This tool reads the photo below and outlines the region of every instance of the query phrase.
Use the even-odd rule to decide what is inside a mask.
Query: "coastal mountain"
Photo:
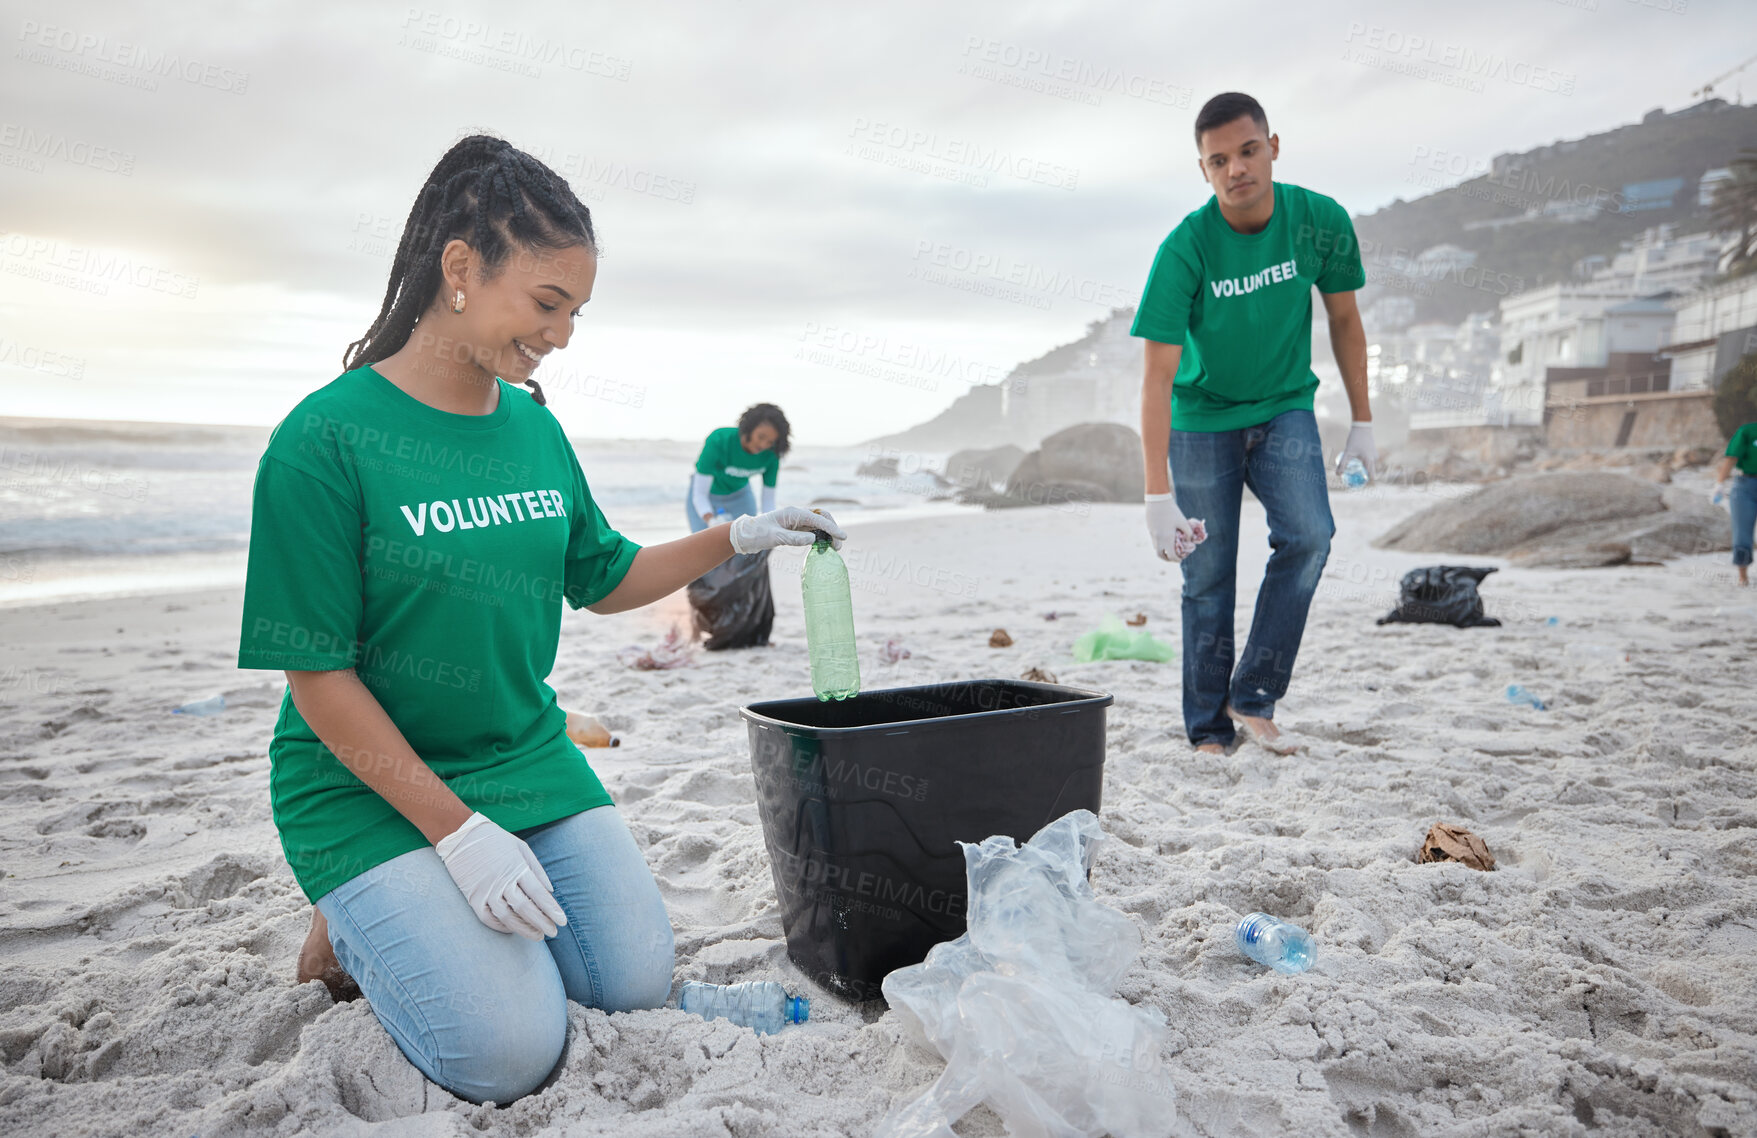
[[[1083,337],[1016,366],[1000,383],[974,387],[933,419],[902,432],[874,440],[868,445],[933,452],[1011,444],[1032,450],[1042,438],[1074,423],[1100,421],[1136,425],[1138,419],[1141,359],[1140,343],[1128,334],[1134,309],[1114,309],[1108,317],[1090,323]]]
[[[1505,295],[1575,277],[1582,260],[1611,257],[1648,228],[1670,224],[1679,235],[1709,230],[1711,193],[1741,150],[1757,142],[1757,108],[1711,99],[1669,114],[1655,109],[1636,122],[1609,131],[1483,160],[1413,146],[1406,176],[1413,188],[1433,190],[1353,218],[1370,282],[1380,282],[1414,300],[1413,322],[1457,323],[1470,313],[1491,308]],[[1468,270],[1420,272],[1423,253],[1431,264],[1443,253]]]
[[[1416,145],[1408,162],[1408,181],[1420,194],[1353,218],[1369,282],[1360,297],[1364,310],[1381,297],[1396,301],[1367,314],[1383,328],[1387,309],[1400,327],[1423,322],[1458,323],[1471,313],[1492,312],[1504,296],[1580,274],[1653,226],[1671,225],[1681,234],[1709,229],[1709,199],[1728,166],[1757,136],[1757,108],[1711,99],[1675,112],[1651,111],[1639,123],[1518,153],[1475,159]],[[932,420],[872,441],[870,445],[933,452],[1011,443],[1029,449],[1058,429],[1082,422],[1137,424],[1141,361],[1140,343],[1127,335],[1133,309],[1120,309],[1089,325],[1083,337],[1020,364],[998,384],[974,387]],[[1314,321],[1313,365],[1322,380],[1336,376],[1323,321]],[[1325,383],[1319,396],[1340,395],[1335,384]]]

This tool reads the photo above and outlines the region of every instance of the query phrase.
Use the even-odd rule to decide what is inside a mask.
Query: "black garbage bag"
[[[771,592],[768,561],[770,550],[763,550],[755,553],[735,555],[688,585],[687,592],[696,632],[706,636],[703,647],[709,651],[767,645],[775,611]]]
[[[1497,569],[1441,565],[1410,570],[1400,581],[1400,599],[1398,605],[1375,623],[1442,623],[1462,628],[1500,626],[1499,619],[1486,617],[1477,584]]]

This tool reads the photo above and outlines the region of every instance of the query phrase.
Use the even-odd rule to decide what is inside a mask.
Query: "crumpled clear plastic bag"
[[[1160,1057],[1168,1035],[1163,1013],[1113,997],[1115,987],[1140,952],[1140,934],[1127,916],[1096,901],[1086,876],[1104,834],[1092,812],[1078,809],[1047,825],[1021,847],[1006,835],[963,846],[969,890],[968,931],[956,940],[935,945],[921,964],[892,971],[881,984],[886,1001],[946,1059],[946,1069],[927,1092],[887,1116],[874,1138],[955,1138],[950,1124],[984,1101],[1005,1121],[1010,1135],[1034,1138],[1159,1138],[1172,1132],[1176,1094]]]

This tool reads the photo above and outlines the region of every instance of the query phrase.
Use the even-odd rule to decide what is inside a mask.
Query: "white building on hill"
[[[1671,359],[1671,389],[1682,391],[1712,390],[1741,357],[1757,350],[1757,274],[1750,274],[1694,293],[1675,301],[1676,320],[1670,341],[1661,354]]]

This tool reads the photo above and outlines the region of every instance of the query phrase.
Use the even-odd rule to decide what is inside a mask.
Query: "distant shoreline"
[[[61,431],[93,440],[118,439],[137,441],[143,437],[176,431],[238,434],[255,433],[265,438],[276,424],[201,423],[178,420],[104,420],[0,415],[0,432],[46,432]],[[571,441],[580,442],[677,446],[698,444],[700,440],[659,438],[620,438],[569,435]],[[845,446],[821,446],[804,449],[835,450],[858,449],[864,444],[849,444]]]

